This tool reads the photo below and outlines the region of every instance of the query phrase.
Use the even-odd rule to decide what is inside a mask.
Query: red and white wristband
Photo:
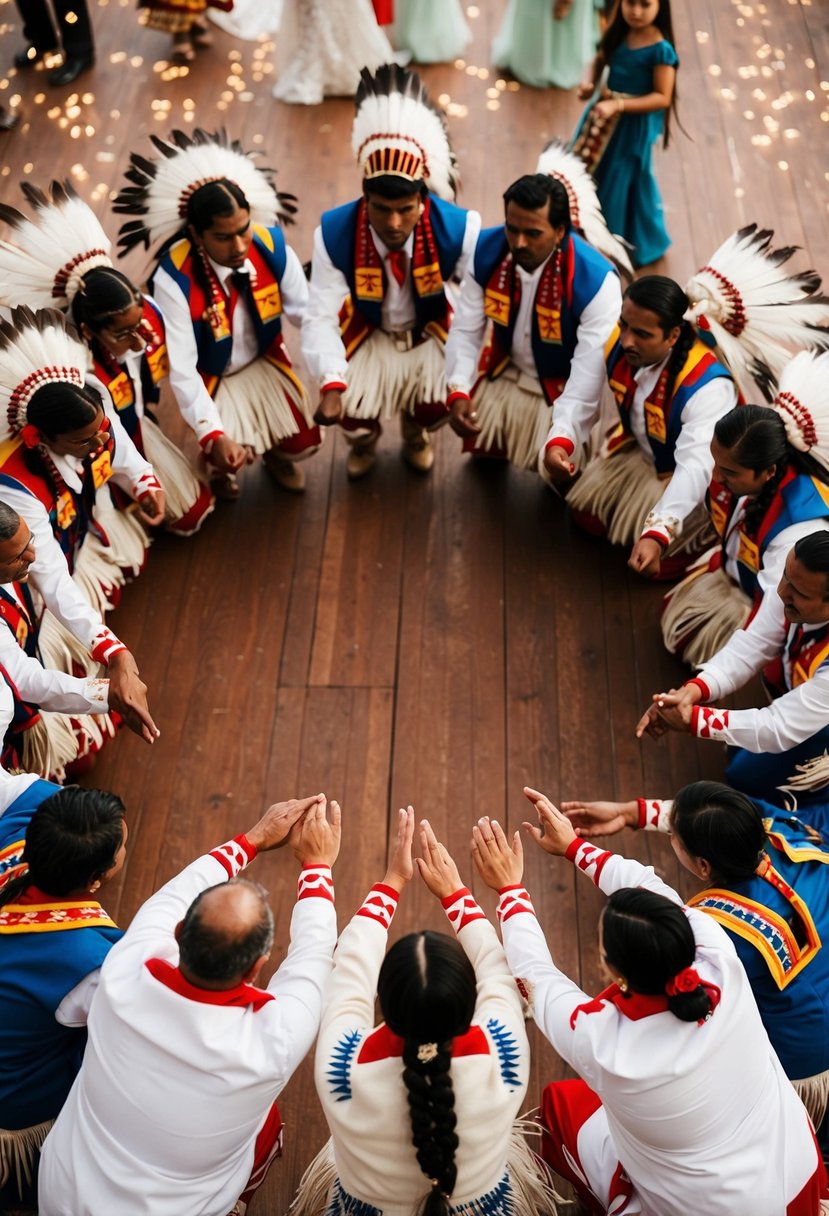
[[[376,883],[369,892],[356,915],[372,920],[380,924],[387,932],[390,927],[399,902],[399,893],[393,888],[383,883]]]
[[[468,888],[462,887],[457,891],[441,900],[441,904],[456,934],[475,920],[486,919],[483,911]]]

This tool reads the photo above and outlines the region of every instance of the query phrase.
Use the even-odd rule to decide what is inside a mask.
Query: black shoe
[[[55,51],[43,52],[38,52],[36,48],[31,44],[22,51],[17,53],[14,57],[13,62],[16,69],[23,70],[30,69],[34,67],[43,59],[45,54],[51,54]]]
[[[63,86],[72,83],[83,73],[94,65],[94,56],[90,54],[86,56],[68,57],[60,67],[50,74],[49,83],[54,86]]]

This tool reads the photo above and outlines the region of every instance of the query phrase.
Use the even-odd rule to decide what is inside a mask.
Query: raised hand
[[[510,842],[498,822],[487,817],[481,817],[473,828],[472,841],[472,853],[475,864],[485,883],[495,891],[520,883],[523,873],[523,849],[519,834],[516,830]]]
[[[577,839],[575,829],[568,819],[546,796],[530,787],[524,787],[524,794],[534,806],[538,816],[539,826],[525,822],[523,826],[541,848],[552,855],[564,855],[572,841]]]
[[[570,821],[579,836],[599,837],[614,834],[626,827],[636,827],[638,822],[638,802],[634,800],[629,802],[595,801],[590,802],[574,801],[562,802],[560,809]]]
[[[325,803],[325,794],[319,794],[309,797],[272,804],[256,824],[245,833],[248,840],[259,852],[278,848],[285,844],[293,828],[306,813],[317,805]]]
[[[290,834],[294,854],[303,866],[325,865],[332,867],[338,856],[341,840],[341,809],[339,803],[333,799],[328,808],[324,795],[319,795],[316,800],[312,800],[312,805],[296,823]]]
[[[453,894],[463,886],[456,864],[444,845],[439,842],[427,820],[422,820],[420,824],[420,840],[423,856],[416,859],[416,864],[423,880],[428,888],[436,897],[441,899]]]
[[[385,884],[400,892],[411,879],[414,871],[412,855],[412,846],[414,830],[414,813],[412,805],[399,810],[396,837],[384,880]]]

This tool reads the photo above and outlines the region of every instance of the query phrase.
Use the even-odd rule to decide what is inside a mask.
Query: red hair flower
[[[28,422],[22,429],[21,434],[21,438],[26,447],[32,449],[38,447],[42,441],[41,435],[37,427]]]
[[[675,996],[681,993],[689,993],[694,991],[700,986],[702,982],[699,975],[693,967],[687,967],[682,970],[671,980],[666,985],[665,990],[668,996]]]

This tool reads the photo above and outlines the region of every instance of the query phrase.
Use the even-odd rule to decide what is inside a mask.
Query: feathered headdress
[[[33,308],[68,308],[81,286],[83,276],[96,267],[112,267],[110,241],[90,207],[79,198],[70,184],[54,181],[46,193],[26,182],[20,187],[34,211],[34,219],[30,219],[12,207],[0,204],[0,217],[12,230],[12,240],[0,240],[0,304],[12,306],[22,301]]]
[[[40,441],[40,434],[28,421],[28,406],[35,391],[49,383],[66,383],[82,388],[87,357],[85,346],[61,313],[53,309],[34,311],[22,305],[12,311],[10,320],[0,319],[0,442],[21,435],[27,446],[35,447]]]
[[[364,67],[355,98],[356,112],[352,129],[352,149],[365,180],[384,175],[398,176],[414,183],[425,182],[428,189],[440,198],[450,201],[455,199],[460,180],[456,159],[450,145],[444,116],[432,102],[418,75],[395,64],[384,64],[373,73]]]
[[[692,304],[685,317],[713,337],[726,363],[745,392],[745,375],[752,375],[765,393],[775,382],[792,355],[792,349],[829,346],[829,332],[818,328],[829,323],[829,299],[820,294],[821,280],[813,270],[790,275],[781,269],[798,247],[771,248],[772,232],[750,224],[731,235],[700,270],[695,273],[684,288]]]
[[[179,130],[173,131],[167,140],[151,134],[151,140],[159,155],[154,161],[132,152],[126,177],[133,184],[122,188],[113,205],[114,212],[143,217],[121,225],[118,244],[121,256],[140,242],[148,249],[152,243],[169,240],[185,226],[189,199],[197,190],[211,182],[226,179],[235,183],[248,201],[253,223],[267,226],[290,222],[296,208],[294,195],[277,192],[274,169],[255,167],[251,154],[245,152],[238,140],[230,140],[225,131],[211,133],[197,128],[191,135]]]
[[[794,448],[802,452],[807,452],[829,470],[829,352],[818,354],[801,350],[784,368],[772,406],[781,416],[786,428],[787,438]]]
[[[612,261],[632,279],[634,274],[626,242],[610,232],[600,206],[593,177],[588,173],[581,158],[568,151],[566,145],[558,139],[554,139],[545,148],[537,161],[536,172],[550,176],[561,182],[567,192],[572,225],[582,233],[586,241]]]

